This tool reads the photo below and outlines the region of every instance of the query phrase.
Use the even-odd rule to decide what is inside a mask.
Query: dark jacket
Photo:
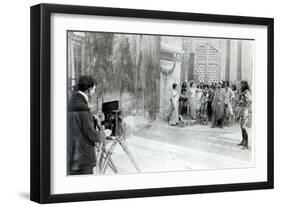
[[[67,151],[68,155],[67,154],[68,166],[68,175],[71,170],[78,170],[89,169],[93,168],[96,164],[96,156],[94,147],[96,142],[100,142],[102,140],[100,132],[95,130],[94,125],[94,120],[91,114],[88,106],[87,101],[80,93],[75,93],[69,101],[68,106],[68,115],[67,120],[68,118],[67,131],[67,147],[68,147]]]

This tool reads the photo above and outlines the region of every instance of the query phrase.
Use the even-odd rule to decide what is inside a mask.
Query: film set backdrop
[[[168,36],[154,35],[130,34],[68,31],[67,57],[68,99],[71,95],[81,75],[91,75],[98,83],[94,97],[89,100],[89,105],[93,114],[102,114],[106,117],[111,114],[112,120],[114,127],[103,144],[96,146],[97,166],[93,173],[135,173],[216,169],[243,168],[254,167],[254,142],[251,128],[253,111],[249,110],[249,119],[247,126],[249,149],[243,150],[237,145],[242,139],[240,124],[238,119],[237,104],[232,107],[232,115],[222,123],[221,127],[213,127],[211,108],[206,111],[204,117],[201,112],[205,90],[217,90],[218,85],[222,82],[227,82],[235,95],[232,102],[239,101],[240,81],[247,80],[251,90],[253,83],[252,78],[253,72],[254,40]],[[173,99],[172,95],[176,92],[178,96],[176,122],[172,124]],[[187,95],[186,99],[182,99],[181,94],[183,88]],[[192,84],[196,89],[193,95]],[[173,83],[178,84],[173,90]]]

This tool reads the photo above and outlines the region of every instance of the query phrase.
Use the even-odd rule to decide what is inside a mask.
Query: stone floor
[[[208,126],[201,125],[187,126],[182,128],[169,126],[164,121],[155,121],[151,123],[144,123],[136,125],[137,129],[132,135],[127,138],[125,143],[132,154],[141,172],[154,172],[173,171],[196,170],[205,170],[254,167],[254,158],[252,142],[252,130],[248,128],[249,138],[249,150],[243,150],[237,145],[241,140],[241,133],[238,123],[230,127],[218,128],[210,128],[210,122]],[[112,156],[112,159],[116,166],[119,173],[136,173],[136,170],[125,153],[119,145],[117,145]],[[109,167],[106,173],[113,173]]]

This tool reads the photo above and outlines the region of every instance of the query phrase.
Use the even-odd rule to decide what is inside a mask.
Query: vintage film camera
[[[111,137],[107,137],[107,140],[111,140],[112,142],[108,148],[108,143],[102,143],[98,149],[97,150],[97,173],[101,173],[104,174],[109,166],[112,169],[114,173],[118,173],[118,171],[117,166],[116,166],[111,158],[112,155],[116,146],[116,145],[120,145],[121,149],[122,149],[138,172],[140,172],[140,168],[139,168],[130,151],[124,142],[123,131],[121,114],[121,110],[119,110],[119,101],[112,101],[110,102],[106,102],[102,104],[102,110],[104,118],[104,119],[101,124],[104,125],[104,129],[108,129],[112,132],[110,136]]]
[[[110,129],[112,132],[111,136],[121,136],[123,132],[122,125],[121,110],[119,110],[119,101],[113,101],[109,102],[106,102],[102,104],[102,111],[104,115],[104,121],[102,121],[102,126],[103,124],[105,129]]]

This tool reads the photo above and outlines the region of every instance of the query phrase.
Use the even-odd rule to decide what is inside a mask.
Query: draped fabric
[[[198,89],[194,88],[190,88],[189,91],[189,99],[190,113],[190,117],[193,119],[197,118],[196,117],[196,100],[195,98],[196,94],[196,90]]]
[[[225,93],[224,89],[218,89],[215,93],[215,94],[213,102],[213,121],[217,122],[218,121],[224,118],[225,101]]]
[[[179,95],[176,89],[174,89],[172,90],[171,101],[171,111],[172,109],[170,120],[170,124],[174,125],[178,123],[179,119],[178,116],[179,118],[178,108],[179,110]]]

